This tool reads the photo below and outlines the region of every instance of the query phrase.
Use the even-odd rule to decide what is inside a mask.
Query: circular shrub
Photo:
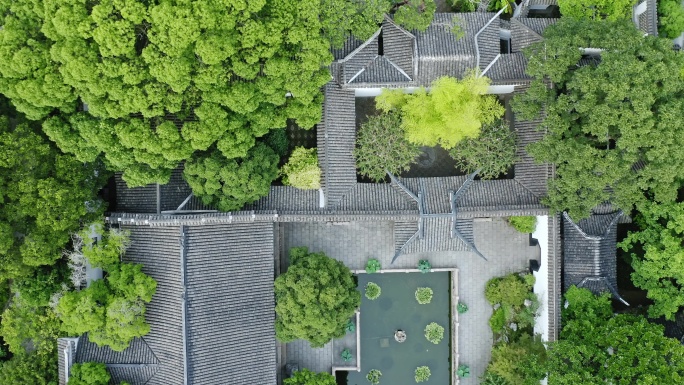
[[[421,272],[422,273],[427,273],[431,271],[431,264],[426,260],[420,260],[418,264],[418,268]]]
[[[444,328],[438,324],[433,322],[426,326],[425,331],[425,336],[427,340],[434,344],[438,344],[442,340],[444,336]]]
[[[504,307],[500,307],[494,311],[489,321],[490,327],[494,333],[500,333],[502,332],[507,321],[507,313]]]
[[[355,332],[356,328],[356,327],[355,323],[351,320],[350,319],[347,323],[346,322],[345,329],[347,333],[351,333]]]
[[[382,375],[381,371],[380,371],[376,369],[373,369],[368,372],[366,378],[371,384],[375,385],[379,384],[380,380],[380,378]]]
[[[465,304],[461,302],[460,301],[457,305],[457,311],[459,314],[463,314],[467,312],[468,310],[468,306]]]
[[[365,296],[370,300],[374,300],[378,298],[381,294],[381,290],[380,286],[375,283],[371,282],[368,282],[365,288]]]
[[[381,269],[381,267],[380,263],[377,259],[373,258],[372,258],[368,260],[365,271],[370,274],[372,273],[376,273],[377,271]]]
[[[415,295],[415,297],[419,304],[428,304],[430,303],[433,296],[433,291],[431,288],[427,287],[420,287],[416,290]]]
[[[467,365],[460,365],[457,372],[458,376],[462,378],[466,378],[470,377],[470,373],[469,366]]]
[[[423,382],[428,380],[431,374],[430,370],[428,366],[421,366],[416,368],[415,373],[415,379],[416,383],[418,383]]]
[[[352,360],[352,355],[350,351],[350,349],[346,348],[341,352],[341,358],[346,362],[348,362]]]
[[[281,171],[284,175],[283,184],[292,186],[301,189],[320,189],[321,171],[318,164],[317,148],[307,149],[303,147],[298,147],[293,150],[287,163],[283,166]]]

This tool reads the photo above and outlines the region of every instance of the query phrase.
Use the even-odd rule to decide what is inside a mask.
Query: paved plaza
[[[460,380],[461,385],[476,385],[490,360],[493,337],[488,324],[492,311],[484,296],[485,283],[491,278],[527,269],[530,259],[538,259],[540,254],[539,248],[531,245],[529,235],[518,233],[501,218],[483,218],[474,220],[473,228],[476,247],[488,260],[483,259],[471,252],[434,252],[403,255],[391,266],[390,262],[395,253],[392,222],[306,223],[286,223],[281,226],[281,239],[283,266],[287,266],[287,250],[292,247],[307,246],[313,252],[322,252],[345,263],[352,270],[364,269],[368,258],[376,258],[380,260],[383,269],[402,268],[415,268],[419,259],[428,259],[434,268],[459,268],[457,299],[469,306],[468,312],[459,316],[458,349],[461,364],[470,365],[471,377]],[[297,341],[287,345],[287,361],[313,370],[330,372],[333,365],[332,343],[320,349],[312,349],[306,341]]]

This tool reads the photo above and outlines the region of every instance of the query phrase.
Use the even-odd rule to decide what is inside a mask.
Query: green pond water
[[[362,294],[360,321],[361,341],[361,372],[351,371],[348,376],[348,385],[368,385],[365,375],[372,369],[379,369],[382,373],[380,385],[415,385],[414,372],[418,366],[429,366],[431,373],[429,380],[420,384],[450,385],[450,273],[444,272],[424,273],[402,273],[362,274],[358,275],[359,289]],[[430,322],[435,322],[445,328],[444,337],[440,343],[436,345],[428,341],[424,335],[424,329]],[[415,292],[418,287],[431,287],[434,293],[430,304],[420,305],[415,298]],[[374,282],[381,287],[382,293],[378,299],[370,301],[363,294],[363,289],[368,281]],[[404,330],[407,336],[406,341],[399,344],[394,338],[394,332],[399,329]]]

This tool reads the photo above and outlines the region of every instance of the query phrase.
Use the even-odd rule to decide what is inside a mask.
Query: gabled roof
[[[120,353],[91,344],[84,335],[78,341],[74,362],[105,362],[116,383],[124,380],[134,385],[255,384],[276,385],[276,361],[274,301],[272,285],[274,273],[274,230],[271,222],[253,223],[235,223],[220,225],[186,226],[177,224],[155,225],[141,221],[124,227],[131,231],[131,245],[124,257],[124,261],[143,264],[143,271],[157,281],[157,291],[147,308],[146,319],[151,328],[150,333],[142,338],[136,338],[127,349]]]
[[[511,53],[521,52],[525,48],[537,42],[542,41],[542,35],[544,31],[548,26],[556,23],[560,19],[554,18],[538,18],[516,17],[511,19]]]
[[[626,304],[617,291],[617,277],[616,257],[617,241],[616,237],[618,220],[622,215],[621,210],[608,214],[593,214],[588,218],[575,223],[567,213],[563,213],[563,225],[564,287],[566,291],[571,286],[584,287],[597,294],[609,292],[617,299]]]

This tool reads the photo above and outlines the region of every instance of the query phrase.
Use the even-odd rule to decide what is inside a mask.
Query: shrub
[[[505,305],[520,307],[524,304],[524,300],[528,298],[531,287],[527,285],[524,279],[519,274],[510,274],[504,277],[494,278],[487,282],[485,292],[485,296],[492,306],[498,303]]]
[[[434,344],[438,344],[442,340],[444,336],[444,328],[438,324],[433,322],[426,326],[425,331],[425,335],[426,339]]]
[[[415,379],[416,383],[418,383],[423,382],[428,380],[431,374],[430,370],[428,366],[421,366],[416,368],[415,373]]]
[[[431,264],[426,260],[420,260],[418,264],[418,269],[423,273],[427,273],[431,271]]]
[[[658,5],[659,25],[659,34],[667,37],[671,39],[676,39],[684,30],[684,9],[679,0],[661,0]]]
[[[558,6],[563,17],[569,17],[577,19],[604,19],[612,21],[630,18],[632,11],[632,7],[636,2],[636,0],[612,0],[608,1],[602,0],[558,0]]]
[[[462,378],[466,378],[470,377],[470,370],[468,365],[459,365],[457,372],[457,375]]]
[[[359,173],[376,182],[381,181],[387,177],[387,172],[397,175],[404,171],[408,171],[410,167],[420,153],[420,147],[406,140],[404,131],[401,126],[400,115],[394,111],[374,116],[370,116],[367,122],[361,125],[357,137],[356,147],[353,153]]]
[[[427,287],[419,287],[416,291],[415,293],[415,297],[419,304],[426,304],[430,303],[433,296],[433,291],[431,288]]]
[[[457,143],[449,152],[450,156],[456,161],[456,167],[466,172],[471,173],[479,169],[479,176],[483,179],[492,179],[507,172],[516,162],[516,137],[514,132],[505,121],[501,120],[494,124],[490,124],[483,126],[479,136],[476,138],[467,138]]]
[[[287,155],[289,144],[289,140],[287,136],[286,128],[278,128],[269,132],[265,137],[265,143],[274,150],[274,152],[282,158]]]
[[[365,288],[365,296],[370,300],[374,300],[378,298],[381,294],[381,290],[380,286],[375,283],[371,282],[368,282]]]
[[[538,384],[541,379],[544,375],[543,367],[535,367],[531,362],[541,363],[545,361],[546,357],[546,350],[539,336],[531,336],[528,334],[523,334],[518,341],[507,343],[500,343],[493,348],[491,361],[486,370],[503,378],[510,384]]]
[[[380,383],[380,379],[382,375],[381,371],[380,371],[376,369],[373,369],[368,372],[366,378],[371,384],[376,385]]]
[[[311,371],[307,369],[302,369],[295,372],[292,377],[284,380],[284,385],[335,385],[336,383],[335,377],[328,373],[323,372],[321,373],[316,373]]]
[[[507,381],[502,377],[494,373],[492,373],[488,371],[486,371],[484,375],[481,379],[482,380],[481,385],[509,385]]]
[[[283,184],[292,186],[301,189],[320,189],[321,171],[318,164],[317,148],[307,149],[303,147],[298,147],[293,150],[288,161],[281,170],[284,175]]]
[[[447,0],[447,3],[452,7],[455,12],[473,12],[477,10],[479,4],[479,0]]]
[[[341,353],[341,358],[346,362],[348,362],[352,360],[352,355],[349,349],[347,348],[345,348]]]
[[[351,333],[355,332],[356,328],[356,327],[355,323],[351,320],[349,320],[345,326],[345,329],[347,333]]]
[[[510,225],[518,231],[522,233],[531,233],[535,231],[537,221],[535,216],[514,216],[509,218]]]
[[[506,308],[502,306],[495,310],[489,320],[490,327],[495,334],[502,333],[507,322],[507,313]]]
[[[467,312],[468,310],[468,306],[465,304],[461,302],[460,301],[457,305],[457,311],[459,314],[463,314]]]
[[[113,228],[106,230],[102,224],[97,223],[86,227],[80,232],[76,236],[83,240],[83,245],[81,251],[84,257],[95,267],[99,267],[105,269],[121,261],[121,258],[130,244],[129,235],[130,231]],[[90,236],[92,232],[101,234],[101,238],[98,242]]]
[[[375,273],[381,269],[381,267],[380,263],[377,259],[373,258],[372,258],[370,259],[369,259],[366,265],[366,272],[370,274]]]

